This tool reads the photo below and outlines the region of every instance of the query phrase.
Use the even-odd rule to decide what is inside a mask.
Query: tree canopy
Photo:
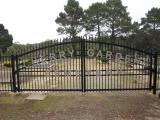
[[[3,24],[0,24],[0,51],[1,49],[3,53],[6,49],[8,47],[12,45],[13,38],[12,35],[10,35],[7,29],[5,29]]]
[[[58,25],[59,23],[60,28],[59,26],[57,30],[58,33],[68,35],[69,37],[73,37],[72,38],[77,36],[77,34],[81,32],[83,28],[82,20],[84,12],[83,14],[83,10],[82,7],[79,6],[79,2],[74,0],[68,0],[67,6],[66,4],[64,7],[64,12],[60,12],[59,15],[55,21]]]
[[[132,19],[127,11],[127,7],[122,4],[122,0],[108,0],[105,2],[100,2],[92,3],[89,7],[84,10],[83,9],[79,4],[79,2],[75,0],[68,0],[67,4],[64,7],[64,11],[59,13],[59,14],[55,21],[59,26],[56,31],[60,34],[65,35],[72,38],[62,40],[65,42],[68,41],[76,41],[80,39],[78,37],[80,32],[83,35],[87,35],[92,33],[99,37],[97,38],[93,39],[98,41],[102,40],[101,37],[105,37],[104,41],[119,43],[119,40],[124,40],[140,49],[150,50],[153,49],[160,52],[160,8],[156,8],[154,7],[146,13],[146,16],[142,18],[140,23],[139,23],[135,21],[131,22]],[[0,23],[0,49],[4,51],[9,46],[8,51],[10,51],[10,53],[17,51],[22,51],[22,49],[27,48],[22,45],[16,44],[15,43],[12,47],[12,39],[13,41],[12,35],[10,35],[7,29],[5,29],[4,25]],[[75,51],[79,46],[73,43],[72,47]],[[40,43],[40,46],[45,44],[47,43],[49,44],[53,42],[51,41],[45,41],[44,43]],[[30,47],[30,45],[26,46]],[[98,47],[101,48],[101,46]]]
[[[79,5],[79,4],[77,1],[73,0],[68,0],[68,2],[66,6],[64,6],[64,12],[59,13],[59,15],[55,21],[56,21],[56,23],[60,25],[57,30],[58,33],[63,34],[69,35],[71,37],[76,37],[78,33],[80,33],[84,28],[86,31],[87,32],[96,32],[96,33],[99,37],[103,35],[104,36],[109,35],[113,38],[119,35],[123,35],[129,33],[132,27],[131,21],[131,17],[129,17],[129,14],[126,9],[128,7],[123,6],[121,0],[109,0],[104,3],[99,2],[93,3],[93,4],[89,6],[89,8],[84,11],[83,10]]]
[[[146,15],[147,16],[141,19],[141,24],[143,28],[143,29],[148,30],[158,30],[159,32],[160,28],[160,9],[156,8],[152,8],[151,11],[150,9]]]
[[[105,9],[105,5],[104,3],[96,2],[98,3],[94,3],[90,6],[89,7],[86,11],[85,9],[84,25],[84,29],[85,27],[86,31],[93,32],[95,31],[98,36],[100,37],[100,36],[103,32],[102,27],[103,29],[104,23],[104,19],[105,21],[104,15]]]
[[[120,0],[108,0],[106,3],[105,17],[106,19],[105,23],[106,29],[106,33],[110,34],[112,39],[114,39],[116,36],[123,35],[130,32],[131,26],[131,17],[129,17],[129,14],[126,9],[127,7],[122,5],[122,1]]]
[[[149,12],[145,14],[147,15],[141,19],[140,27],[139,31],[137,35],[137,38],[140,40],[137,40],[137,44],[141,43],[140,46],[142,47],[150,50],[151,49],[158,51],[160,51],[160,24],[160,8],[152,8],[152,9],[148,11]]]

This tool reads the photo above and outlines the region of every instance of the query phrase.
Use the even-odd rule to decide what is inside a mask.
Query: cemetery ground
[[[144,88],[148,88],[149,82],[149,76],[146,70],[138,70],[140,69],[144,69],[139,66],[140,65],[135,65],[131,67],[129,66],[125,63],[124,62],[118,63],[111,61],[108,63],[103,63],[98,60],[94,59],[86,59],[85,73],[86,77],[86,87],[89,89],[94,89],[92,88],[100,89],[104,88],[108,89],[113,88],[117,89],[128,88],[140,88],[140,87]],[[81,68],[80,63],[82,62],[78,59],[66,59],[68,60],[60,61],[50,68],[44,63],[39,65],[31,66],[24,68],[19,71],[19,75],[20,87],[22,89],[71,89],[81,89]],[[3,69],[0,73],[4,75],[2,78],[0,75],[0,86],[0,90],[7,89],[11,90],[10,80],[11,68],[7,68],[3,66],[4,71]],[[160,84],[159,80],[159,76],[158,79],[158,83],[157,81],[158,86]],[[111,71],[114,70],[116,71]]]
[[[28,93],[0,93],[0,120],[56,120],[160,120],[160,99],[147,91],[146,92],[142,91],[120,91],[118,92],[109,92],[99,93],[95,92],[91,93],[85,93],[85,94],[73,92],[65,93],[47,93],[47,98],[42,101],[28,100],[24,99],[30,94]]]

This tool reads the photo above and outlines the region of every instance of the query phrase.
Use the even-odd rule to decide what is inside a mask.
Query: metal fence
[[[12,70],[11,66],[7,66],[7,65],[11,65],[11,57],[9,56],[0,56],[0,91],[12,91],[13,90],[12,87],[13,84],[11,83],[13,82],[12,79]]]
[[[84,92],[91,91],[104,91],[127,90],[153,90],[154,93],[156,93],[156,89],[160,89],[159,68],[160,62],[160,58],[156,59],[156,54],[135,48],[134,46],[127,44],[123,41],[124,42],[115,41],[117,42],[108,41],[104,38],[97,39],[93,38],[84,38],[80,37],[75,39],[69,39],[69,38],[43,44],[37,44],[33,46],[29,46],[15,55],[7,56],[1,56],[0,63],[0,91],[19,91],[17,92],[26,91],[80,91]]]
[[[160,90],[160,53],[158,56],[158,60],[157,71],[158,71],[157,74],[157,90]]]

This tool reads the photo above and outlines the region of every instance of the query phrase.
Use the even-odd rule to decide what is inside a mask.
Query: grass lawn
[[[88,93],[84,95],[83,95],[79,93],[56,93],[48,95],[48,97],[43,101],[38,101],[28,100],[24,99],[29,95],[27,94],[0,94],[0,120],[36,120],[107,120],[115,120],[119,119],[126,120],[145,120],[143,119],[149,120],[153,119],[154,120],[160,118],[160,99],[148,93],[142,92],[141,93],[137,92],[108,92],[104,93]]]

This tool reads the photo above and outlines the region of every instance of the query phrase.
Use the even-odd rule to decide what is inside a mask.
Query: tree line
[[[160,52],[160,8],[153,8],[147,12],[145,17],[141,18],[141,22],[140,23],[136,22],[137,21],[132,22],[132,19],[127,10],[127,6],[123,5],[121,0],[108,0],[105,2],[99,2],[93,3],[86,9],[84,9],[80,6],[78,1],[74,0],[68,0],[67,4],[64,7],[64,11],[59,13],[55,21],[59,26],[57,29],[57,32],[62,35],[66,35],[71,38],[74,38],[70,40],[77,40],[76,37],[77,37],[81,34],[82,35],[89,36],[93,35],[97,36],[96,38],[106,37],[103,40],[114,42],[125,41],[130,44],[135,46],[135,47],[140,49],[151,50]],[[24,45],[23,45],[16,43],[12,44],[13,38],[11,34],[9,34],[8,30],[4,28],[4,24],[0,24],[0,54],[4,53],[6,50],[9,54],[16,53],[19,51],[27,50],[28,48],[33,49],[35,45],[30,44]],[[43,43],[43,45],[50,42],[54,43],[54,41],[48,40],[39,44],[40,47]],[[100,39],[95,39],[98,40],[102,40]],[[68,40],[70,39],[65,39]]]
[[[111,40],[114,42],[118,39],[123,39],[130,42],[130,43],[135,45],[137,48],[149,50],[155,50],[160,51],[160,8],[153,8],[146,13],[146,17],[142,18],[140,23],[136,22],[132,22],[132,19],[130,15],[129,17],[129,12],[127,12],[127,7],[123,5],[121,0],[108,0],[105,2],[97,2],[92,4],[87,8],[89,9],[82,10],[84,9],[80,6],[78,1],[74,0],[68,0],[67,4],[64,7],[64,12],[60,12],[58,17],[57,17],[55,21],[59,26],[57,29],[58,34],[66,35],[72,38],[73,38],[77,37],[81,32],[85,35],[91,35],[93,34],[99,37],[102,37],[107,36]]]
[[[8,49],[6,48],[12,45],[13,38],[11,34],[10,35],[7,29],[6,30],[3,24],[0,24],[0,55],[6,51]]]

